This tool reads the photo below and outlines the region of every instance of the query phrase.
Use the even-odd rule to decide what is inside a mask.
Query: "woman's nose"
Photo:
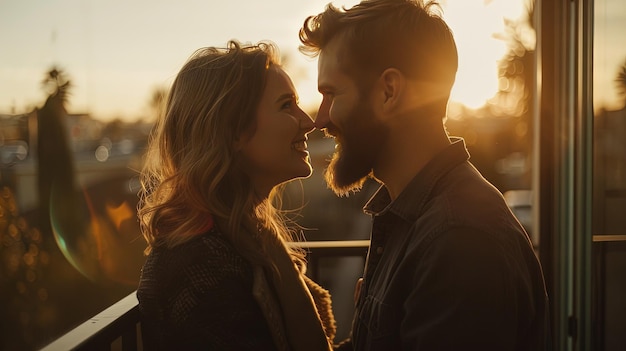
[[[306,133],[311,132],[315,127],[313,119],[309,116],[309,114],[303,111],[302,112],[301,120],[300,124],[300,128],[306,130]]]

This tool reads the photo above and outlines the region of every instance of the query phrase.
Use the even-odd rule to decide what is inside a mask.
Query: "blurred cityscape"
[[[116,122],[103,124],[85,115],[67,114],[64,119],[64,133],[68,138],[70,153],[63,153],[62,140],[44,140],[38,136],[54,135],[53,128],[37,130],[39,110],[23,115],[0,115],[0,311],[2,317],[0,330],[0,350],[30,350],[35,349],[89,318],[123,296],[135,289],[143,259],[142,252],[145,246],[139,234],[135,214],[137,169],[150,126],[143,123],[128,125]],[[46,143],[46,159],[40,161],[37,156],[38,143]],[[46,195],[38,189],[47,189]]]

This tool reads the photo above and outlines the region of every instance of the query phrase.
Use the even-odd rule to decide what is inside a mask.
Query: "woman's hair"
[[[278,50],[273,44],[265,42],[254,45],[243,45],[236,41],[229,41],[226,48],[209,47],[197,50],[181,69],[174,81],[167,98],[164,111],[155,123],[141,174],[141,187],[138,214],[142,233],[148,242],[147,253],[156,246],[175,247],[207,231],[212,222],[228,236],[237,250],[252,261],[275,268],[262,249],[272,240],[290,240],[292,233],[287,229],[284,218],[273,204],[278,191],[274,188],[267,199],[258,199],[249,178],[242,170],[240,156],[234,144],[243,136],[255,133],[257,109],[265,88],[268,70],[273,65],[280,65]],[[304,260],[301,251],[290,249],[294,261],[303,269]]]
[[[434,1],[428,1],[425,5],[423,0],[365,0],[348,9],[335,7],[330,2],[323,13],[306,18],[299,34],[302,45],[299,50],[310,56],[317,56],[334,38],[339,38],[341,48],[338,54],[341,66],[362,88],[366,87],[387,68],[396,68],[406,75],[427,82],[439,84],[445,90],[450,90],[454,82],[458,64],[456,45],[451,30],[435,10],[439,5]]]

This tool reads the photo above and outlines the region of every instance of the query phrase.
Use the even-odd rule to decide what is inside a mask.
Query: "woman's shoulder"
[[[152,271],[163,277],[168,275],[173,281],[187,276],[201,276],[209,278],[219,278],[223,279],[227,276],[239,276],[251,274],[251,267],[245,258],[239,254],[225,234],[216,228],[212,228],[206,232],[186,242],[172,248],[158,247],[153,249],[146,261],[143,268],[144,275]]]
[[[196,242],[190,242],[189,245],[199,250],[204,252],[209,251],[219,253],[224,253],[224,252],[233,254],[237,253],[233,245],[227,235],[220,230],[215,226],[204,233],[191,240]]]
[[[144,266],[137,294],[140,303],[142,315],[146,318],[157,320],[168,318],[167,324],[193,328],[216,321],[235,307],[241,308],[250,299],[253,281],[252,267],[234,248],[223,234],[216,230],[211,230],[171,249],[159,248],[151,252]]]
[[[202,261],[212,266],[213,269],[223,269],[245,270],[250,269],[250,264],[246,258],[240,254],[227,236],[222,232],[216,229],[212,229],[198,238],[199,244],[194,247],[199,251],[199,255],[203,257]]]

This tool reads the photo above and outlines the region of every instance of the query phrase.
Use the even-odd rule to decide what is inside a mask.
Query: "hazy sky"
[[[0,0],[0,113],[22,113],[42,104],[45,97],[40,84],[50,66],[56,65],[68,74],[74,85],[69,102],[69,112],[89,112],[96,118],[106,120],[117,117],[133,120],[146,115],[151,93],[156,87],[168,86],[186,59],[197,49],[204,46],[222,46],[231,38],[246,42],[273,40],[288,58],[287,66],[306,109],[315,106],[320,98],[316,91],[317,61],[305,57],[296,50],[299,44],[297,33],[305,17],[320,12],[330,0],[235,0],[213,1],[173,0]],[[449,22],[457,41],[460,63],[453,98],[474,107],[478,106],[497,91],[496,63],[507,50],[503,42],[493,38],[493,33],[504,31],[503,17],[519,18],[525,0],[441,0],[444,10],[444,18]],[[353,5],[357,0],[333,1],[337,5]]]

